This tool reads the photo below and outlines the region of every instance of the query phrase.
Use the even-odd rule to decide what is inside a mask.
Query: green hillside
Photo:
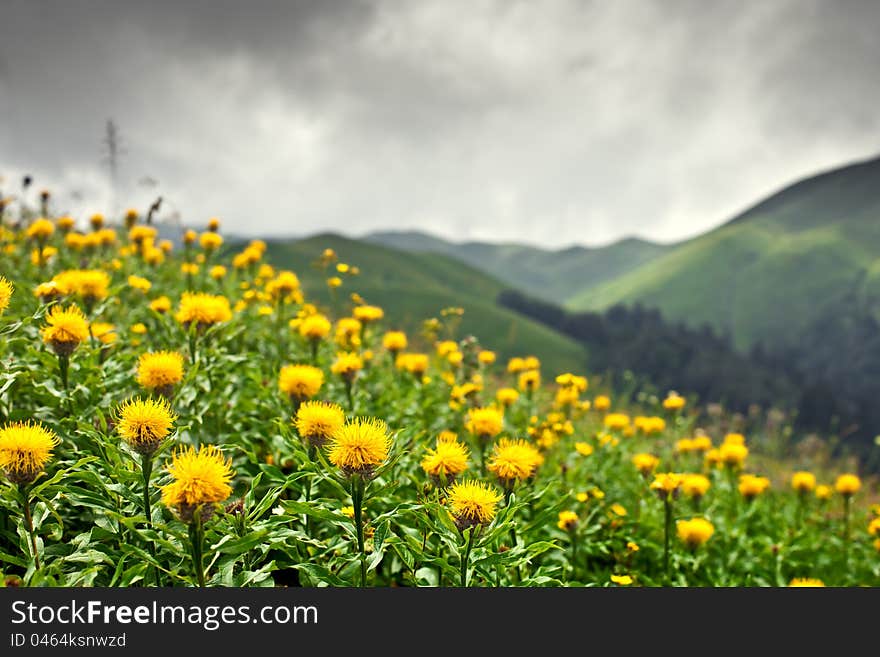
[[[572,296],[601,283],[612,280],[642,265],[667,252],[670,247],[632,238],[619,241],[606,247],[596,248],[575,247],[554,251],[518,244],[496,244],[476,242],[454,243],[420,232],[381,232],[366,236],[366,240],[412,253],[441,253],[471,265],[512,286],[549,301],[564,303]]]
[[[503,359],[518,355],[534,354],[542,359],[547,373],[582,370],[585,365],[585,351],[576,342],[536,322],[497,305],[496,298],[506,286],[485,274],[440,254],[428,253],[408,253],[332,234],[323,234],[300,240],[267,241],[267,258],[274,266],[295,270],[300,277],[309,296],[328,304],[332,303],[325,281],[327,274],[313,264],[325,247],[334,249],[342,261],[359,267],[361,275],[347,279],[345,285],[337,291],[337,307],[341,310],[350,306],[348,299],[350,292],[358,292],[367,302],[377,304],[386,310],[388,325],[403,328],[415,339],[424,319],[440,315],[441,309],[451,306],[462,306],[465,311],[459,331],[460,336],[470,333],[478,337],[484,347],[496,350]]]
[[[569,308],[601,310],[618,302],[643,304],[660,308],[667,317],[694,325],[706,323],[731,333],[737,347],[747,347],[759,340],[768,345],[798,345],[798,336],[821,319],[832,315],[842,319],[872,311],[880,297],[880,272],[876,263],[880,253],[880,160],[875,159],[814,176],[783,189],[719,228],[685,243],[621,276],[575,295],[568,302]]]

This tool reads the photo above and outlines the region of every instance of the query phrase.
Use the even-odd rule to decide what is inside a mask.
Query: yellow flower
[[[627,550],[631,552],[636,552],[640,549],[637,543],[636,543],[632,541],[628,541],[626,546]]]
[[[189,262],[185,262],[181,264],[181,273],[189,275],[194,275],[198,274],[199,270],[198,264]]]
[[[635,428],[647,435],[662,433],[666,427],[666,423],[663,418],[656,416],[644,417],[646,416],[637,416],[633,422]]]
[[[769,488],[770,482],[768,478],[749,474],[741,474],[738,486],[739,491],[747,500],[751,500],[765,491]]]
[[[336,404],[324,401],[307,401],[301,405],[297,411],[295,423],[299,435],[307,441],[312,447],[323,447],[331,437],[345,422],[345,416],[342,408]]]
[[[304,318],[300,324],[298,330],[300,335],[305,338],[312,341],[318,341],[324,338],[329,334],[332,327],[331,323],[327,317],[321,314],[315,314]]]
[[[507,366],[507,371],[510,373],[519,373],[525,369],[525,362],[523,358],[519,357],[514,357],[509,360]]]
[[[455,367],[460,366],[463,361],[463,354],[459,351],[455,351],[447,354],[446,359],[449,363]]]
[[[55,230],[55,226],[50,220],[43,218],[38,218],[26,229],[26,235],[28,239],[34,239],[40,241],[44,241],[51,237]]]
[[[406,334],[401,331],[388,331],[383,337],[383,347],[394,354],[401,351],[407,347],[408,343]]]
[[[677,521],[676,525],[678,538],[683,541],[690,550],[695,550],[709,540],[714,532],[714,525],[706,519],[697,517],[689,520],[682,519]]]
[[[520,373],[517,381],[519,390],[525,392],[531,392],[541,385],[541,376],[539,370],[527,370]]]
[[[79,344],[89,338],[89,327],[87,319],[81,310],[74,304],[65,309],[60,306],[53,306],[46,316],[47,326],[42,329],[42,335],[43,341],[51,346],[55,353],[61,356],[69,356]]]
[[[664,409],[669,410],[674,410],[676,411],[681,409],[685,406],[686,400],[674,391],[670,391],[665,399],[664,398],[663,405]]]
[[[154,227],[143,225],[136,225],[131,228],[128,234],[129,240],[139,248],[146,244],[152,244],[156,238],[157,232]]]
[[[147,332],[147,328],[145,324],[139,322],[132,325],[130,329],[131,332],[137,335],[145,335]]]
[[[225,296],[202,293],[184,292],[181,297],[178,310],[175,316],[177,321],[187,327],[194,322],[200,329],[222,322],[229,321],[232,317],[229,301]]]
[[[442,432],[437,439],[435,448],[428,448],[426,453],[421,462],[421,467],[438,485],[450,485],[456,477],[466,470],[468,466],[468,450],[466,446],[458,442],[454,433],[448,432]]]
[[[580,492],[575,495],[576,500],[579,502],[584,503],[588,501],[589,499],[589,494],[585,492]]]
[[[353,313],[354,317],[364,324],[377,321],[384,317],[384,312],[382,308],[375,306],[365,305],[361,305],[354,308]]]
[[[449,340],[438,342],[435,348],[437,356],[444,359],[451,354],[458,351],[458,345],[455,341]]]
[[[682,481],[682,476],[675,473],[660,473],[655,475],[655,480],[651,483],[650,488],[656,492],[661,499],[667,499],[670,495],[674,497],[677,493]]]
[[[789,583],[788,587],[826,587],[823,581],[819,579],[813,578],[793,578]]]
[[[55,433],[36,422],[7,423],[0,431],[0,467],[9,481],[17,485],[25,485],[34,481],[52,456],[52,450],[60,442]]]
[[[474,408],[469,410],[465,425],[469,432],[483,440],[487,440],[496,436],[501,432],[503,425],[503,413],[498,409],[494,407],[483,407],[481,408]]]
[[[578,453],[584,456],[589,456],[594,453],[594,449],[591,444],[584,442],[575,442],[575,448]]]
[[[684,493],[690,497],[698,499],[705,495],[711,485],[710,480],[702,474],[686,474],[683,479],[681,487]]]
[[[562,530],[567,531],[573,530],[577,525],[579,518],[577,513],[569,510],[560,511],[558,515],[557,527]]]
[[[95,322],[90,325],[90,332],[93,337],[104,345],[109,345],[116,341],[117,336],[114,324],[103,322]]]
[[[104,223],[104,218],[103,214],[99,213],[95,213],[90,216],[89,220],[90,224],[95,231],[101,229]]]
[[[513,388],[501,388],[496,393],[496,399],[503,407],[508,407],[515,403],[519,397],[519,392]]]
[[[503,438],[494,445],[493,453],[486,468],[498,477],[502,484],[507,488],[512,488],[517,481],[524,480],[532,476],[539,465],[543,462],[543,458],[536,448],[524,440],[514,440]]]
[[[678,453],[688,453],[694,450],[693,444],[693,440],[689,438],[682,438],[677,441],[675,448]]]
[[[490,523],[495,517],[497,504],[502,498],[501,493],[494,488],[484,483],[471,480],[456,482],[448,491],[447,506],[458,528],[463,531],[470,527]]]
[[[698,452],[708,452],[712,447],[712,442],[710,437],[704,434],[700,434],[693,437],[691,441],[691,450]]]
[[[630,586],[633,582],[633,578],[628,575],[611,575],[610,580],[614,583],[623,586]]]
[[[421,377],[426,371],[428,367],[429,361],[428,355],[423,353],[407,352],[398,354],[395,361],[396,368],[410,373],[417,377]]]
[[[233,475],[230,461],[224,459],[221,451],[213,445],[201,445],[198,451],[191,447],[179,450],[172,456],[172,462],[167,468],[173,479],[172,482],[162,487],[162,500],[165,505],[176,509],[180,518],[185,522],[192,522],[197,512],[200,523],[208,520],[213,514],[215,505],[227,499],[233,490],[229,484]]]
[[[724,444],[745,445],[745,438],[742,434],[738,433],[729,433],[724,436],[723,443]]]
[[[835,490],[842,495],[846,497],[852,496],[859,491],[861,484],[859,477],[854,474],[842,474],[837,477],[835,484]]]
[[[139,276],[131,275],[128,278],[128,285],[131,287],[144,293],[148,292],[152,286],[151,282],[145,278]]]
[[[492,351],[488,350],[481,350],[478,354],[478,362],[483,365],[489,365],[493,364],[496,360],[496,353]]]
[[[615,503],[610,506],[610,510],[616,515],[620,517],[625,517],[628,513],[625,507],[619,503]]]
[[[365,477],[371,477],[376,467],[387,459],[392,442],[385,422],[375,418],[357,418],[346,423],[334,432],[329,443],[329,460],[347,476],[358,475]]]
[[[867,531],[870,536],[880,536],[880,517],[875,517],[869,523]]]
[[[729,442],[725,441],[719,449],[719,458],[722,463],[730,467],[737,468],[742,466],[749,452],[748,448],[744,444],[736,442]]]
[[[341,278],[335,276],[333,277],[329,277],[326,281],[327,286],[332,289],[335,289],[341,286],[343,282]]]
[[[364,363],[362,357],[354,352],[339,352],[335,360],[331,366],[331,372],[339,375],[351,381],[357,373],[363,369]]]
[[[803,494],[814,490],[816,486],[816,476],[810,472],[804,471],[799,471],[792,474],[791,484],[793,489],[798,493]]]
[[[66,215],[65,216],[59,217],[56,221],[58,228],[64,232],[71,231],[75,224],[75,220],[71,217]]]
[[[221,265],[213,265],[209,271],[210,277],[214,280],[220,280],[224,278],[227,274],[227,270],[225,266]]]
[[[118,422],[116,429],[120,435],[130,447],[140,454],[149,455],[153,453],[170,433],[176,417],[167,401],[163,399],[158,400],[137,398],[123,403],[117,412]]]
[[[289,397],[292,401],[301,402],[312,397],[317,394],[324,382],[324,374],[322,370],[316,367],[308,365],[290,365],[282,367],[278,381],[279,389]]]
[[[833,490],[831,486],[823,484],[816,486],[815,493],[816,497],[820,500],[827,500],[831,498],[833,494]]]
[[[266,285],[266,291],[272,299],[288,299],[294,297],[299,294],[300,287],[301,283],[298,277],[293,271],[287,270],[282,270],[271,280]]]
[[[38,284],[34,291],[34,295],[39,298],[42,302],[47,303],[60,297],[65,293],[55,281],[49,281]]]
[[[158,313],[163,314],[167,312],[171,309],[171,301],[169,297],[163,295],[163,296],[158,297],[150,302],[149,307],[153,311]]]
[[[90,303],[107,298],[109,292],[110,278],[108,274],[101,270],[67,270],[59,273],[53,279],[64,294],[74,294],[80,296],[85,302]]]
[[[609,397],[605,395],[599,395],[594,398],[593,403],[593,408],[598,411],[603,412],[608,410],[611,405],[611,401]]]
[[[182,353],[171,351],[159,351],[142,354],[139,358],[137,370],[137,381],[143,387],[149,390],[154,390],[164,396],[170,395],[174,386],[182,380],[184,373],[184,365]]]
[[[354,506],[346,506],[341,508],[341,513],[345,516],[350,519],[354,519]]]
[[[626,429],[630,424],[630,419],[628,415],[620,413],[611,413],[606,415],[603,422],[605,427],[610,430],[616,430],[618,431]]]
[[[207,227],[208,231],[215,232],[219,230],[220,222],[217,217],[211,217],[208,222]]]
[[[223,237],[217,233],[212,231],[202,233],[199,237],[199,243],[201,248],[209,252],[216,250],[223,244]]]
[[[649,453],[637,453],[632,458],[632,463],[642,475],[646,476],[655,470],[659,463],[659,458]]]
[[[11,283],[4,277],[0,275],[0,314],[7,309],[10,304],[11,297],[14,289]]]

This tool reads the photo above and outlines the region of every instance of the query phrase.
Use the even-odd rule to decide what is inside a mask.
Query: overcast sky
[[[357,236],[377,229],[422,229],[456,240],[518,241],[555,247],[577,244],[597,245],[634,235],[667,243],[697,234],[720,224],[765,195],[801,176],[880,154],[880,3],[806,0],[736,1],[514,1],[241,2],[129,2],[4,0],[0,14],[0,190],[17,194],[23,172],[54,192],[55,207],[82,215],[111,209],[109,174],[102,162],[101,140],[108,117],[117,122],[125,145],[119,173],[118,207],[145,206],[159,193],[167,200],[163,210],[196,225],[218,215],[228,232],[295,235],[331,230]]]

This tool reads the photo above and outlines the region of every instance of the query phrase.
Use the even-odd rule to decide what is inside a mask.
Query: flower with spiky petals
[[[279,389],[295,402],[302,402],[315,396],[324,383],[324,372],[319,368],[309,365],[298,365],[286,365],[280,370],[278,383]]]
[[[524,440],[513,440],[503,437],[494,447],[493,453],[486,468],[498,477],[504,487],[510,490],[516,482],[525,480],[532,476],[539,465],[543,462],[543,458],[537,448]]]
[[[749,452],[748,448],[744,444],[736,442],[724,442],[719,449],[719,456],[721,463],[731,468],[738,468],[742,466]]]
[[[364,366],[363,358],[358,354],[354,352],[339,352],[336,359],[331,366],[331,372],[341,376],[348,381],[352,381],[360,370],[362,370]]]
[[[493,487],[485,483],[472,480],[463,480],[452,485],[447,492],[447,507],[460,531],[465,531],[467,528],[490,523],[495,517],[497,504],[502,498],[501,493]]]
[[[13,285],[4,277],[0,275],[0,315],[7,309],[10,304],[11,297],[13,292]]]
[[[671,496],[676,497],[682,482],[682,475],[670,472],[656,474],[653,482],[651,483],[650,488],[656,492],[661,499],[666,500]]]
[[[89,337],[89,324],[83,312],[75,304],[65,308],[54,305],[46,315],[47,326],[42,329],[43,342],[49,345],[58,356],[69,356],[81,342],[86,341]]]
[[[298,330],[300,335],[305,338],[312,341],[320,341],[330,333],[332,326],[328,318],[322,314],[318,313],[304,318],[299,325]]]
[[[184,377],[184,357],[180,352],[163,350],[163,351],[143,353],[139,358],[137,369],[137,382],[143,387],[165,397],[169,397],[175,387]]]
[[[846,474],[842,474],[835,480],[835,490],[845,497],[850,497],[859,491],[861,487],[861,480],[857,475],[848,473]]]
[[[166,314],[171,308],[171,301],[169,297],[162,295],[151,301],[149,307],[151,310],[160,314]]]
[[[683,519],[677,521],[676,526],[678,536],[691,551],[695,550],[709,540],[713,534],[715,529],[713,523],[703,518],[697,517],[689,520]]]
[[[102,322],[95,322],[90,325],[90,334],[103,345],[109,345],[115,342],[118,336],[114,325],[110,323]]]
[[[632,458],[632,463],[641,474],[646,477],[652,473],[656,469],[660,462],[659,458],[652,454],[648,453],[637,453]]]
[[[428,448],[426,453],[421,462],[422,469],[429,475],[436,485],[449,485],[462,473],[467,469],[469,453],[467,447],[458,441],[455,434],[447,435],[451,432],[441,432],[437,439],[435,448]]]
[[[375,418],[356,418],[340,427],[334,432],[328,445],[330,462],[339,468],[347,476],[358,475],[366,479],[372,477],[376,468],[384,462],[388,457],[392,442],[385,422]]]
[[[793,474],[791,480],[792,488],[798,493],[802,495],[814,490],[816,486],[816,478],[813,473],[806,471],[798,471]]]
[[[387,331],[383,337],[383,347],[394,355],[395,355],[408,347],[408,342],[406,334],[402,331]]]
[[[55,433],[36,422],[16,422],[4,426],[0,431],[0,468],[9,481],[17,485],[26,485],[33,482],[51,458],[53,448],[60,442]]]
[[[750,501],[767,490],[770,485],[770,480],[765,477],[748,474],[742,474],[740,477],[738,487],[740,493],[746,500]]]
[[[571,531],[576,528],[579,518],[577,513],[569,510],[559,511],[558,518],[557,527],[564,531]]]
[[[178,322],[187,327],[194,322],[200,330],[218,323],[229,321],[232,317],[229,301],[225,296],[200,293],[184,292],[181,297],[178,311],[175,316]]]
[[[176,510],[181,520],[188,523],[192,521],[197,511],[200,523],[206,521],[213,515],[216,505],[226,500],[233,490],[229,484],[234,474],[230,463],[216,446],[201,445],[198,451],[191,447],[179,450],[172,456],[172,463],[166,468],[173,478],[172,482],[162,487],[162,500],[165,505]]]
[[[790,587],[826,587],[823,581],[819,579],[813,578],[793,578],[788,585]]]
[[[299,435],[308,442],[310,446],[319,448],[324,446],[335,432],[345,424],[345,415],[343,410],[339,405],[324,401],[307,401],[300,406],[296,413],[295,424]]]
[[[498,435],[502,431],[504,417],[503,412],[497,408],[491,406],[474,408],[469,410],[465,425],[469,432],[483,440],[488,440]]]
[[[121,437],[133,450],[142,455],[149,455],[155,452],[166,437],[171,433],[176,416],[167,401],[163,399],[158,400],[138,398],[124,402],[117,411],[118,422],[116,428]]]
[[[354,317],[364,324],[372,323],[381,319],[384,317],[384,310],[378,306],[364,305],[358,305],[353,310]]]
[[[55,226],[52,221],[45,218],[38,218],[26,229],[26,238],[40,241],[44,241],[51,237],[55,230]]]
[[[695,500],[700,500],[707,492],[711,485],[710,479],[701,474],[686,474],[683,478],[681,486],[682,491],[689,497]]]
[[[141,292],[145,293],[149,291],[152,287],[152,283],[147,279],[143,277],[134,275],[130,275],[127,280],[130,287]]]

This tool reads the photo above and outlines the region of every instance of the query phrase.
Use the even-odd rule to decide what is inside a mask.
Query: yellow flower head
[[[319,368],[308,365],[290,365],[282,367],[278,381],[279,389],[293,401],[301,402],[311,398],[317,394],[324,382],[324,372]]]
[[[0,314],[8,308],[13,291],[13,285],[4,277],[0,275]]]
[[[614,431],[621,431],[627,429],[630,425],[630,419],[628,415],[621,413],[611,413],[606,415],[603,421],[605,428]]]
[[[93,338],[94,338],[104,345],[109,345],[116,341],[117,336],[114,324],[103,322],[95,322],[90,325],[90,332]]]
[[[513,388],[501,388],[496,393],[496,401],[504,407],[509,407],[519,399],[519,392]]]
[[[336,325],[335,338],[336,343],[340,348],[350,350],[358,348],[361,343],[362,322],[352,317],[339,318]]]
[[[712,441],[709,436],[701,433],[695,436],[691,439],[691,451],[707,453],[712,447]]]
[[[620,517],[624,517],[628,515],[628,513],[626,509],[623,505],[618,503],[615,503],[610,506],[611,513]]]
[[[815,493],[817,499],[822,500],[827,500],[831,498],[833,494],[833,490],[831,486],[825,484],[821,484],[816,486]]]
[[[874,517],[869,523],[867,531],[870,536],[880,536],[880,517]]]
[[[227,268],[222,265],[213,265],[209,271],[210,277],[214,280],[221,280],[226,276],[227,272]]]
[[[348,380],[352,380],[364,366],[363,358],[355,352],[338,352],[335,360],[331,366],[331,372],[341,376]]]
[[[577,513],[569,510],[559,511],[558,518],[557,527],[564,531],[569,531],[576,528],[579,518]]]
[[[595,410],[602,412],[606,411],[610,408],[611,404],[610,396],[604,395],[599,395],[594,398],[592,406]]]
[[[223,240],[222,236],[215,232],[211,231],[203,232],[199,237],[199,243],[202,249],[209,252],[216,250],[223,244]]]
[[[428,448],[426,453],[421,462],[422,469],[439,485],[448,485],[453,482],[455,478],[467,469],[469,452],[466,446],[458,442],[454,433],[444,431],[437,439],[435,448]]]
[[[174,386],[182,380],[184,373],[184,362],[183,355],[178,352],[168,351],[143,353],[139,358],[137,369],[137,381],[143,387],[149,390],[156,390],[158,394],[169,396]]]
[[[345,424],[345,416],[342,408],[336,404],[324,401],[307,401],[301,405],[297,411],[295,423],[299,435],[313,447],[323,447],[335,432]]]
[[[805,471],[799,471],[792,474],[791,484],[793,489],[800,494],[804,494],[813,491],[816,486],[816,478],[813,473]]]
[[[89,327],[87,319],[81,310],[74,304],[65,309],[60,306],[53,306],[46,316],[47,326],[42,329],[42,335],[43,341],[51,346],[55,353],[61,356],[69,356],[79,344],[89,338]]]
[[[417,377],[422,377],[427,370],[429,363],[428,355],[423,353],[406,352],[398,354],[395,360],[395,364],[396,368],[410,373]]]
[[[478,354],[478,362],[483,365],[490,365],[495,362],[497,357],[495,352],[488,350],[481,350]]]
[[[682,519],[677,521],[676,525],[678,538],[691,550],[695,550],[709,540],[714,532],[714,525],[706,519],[697,517],[689,520]]]
[[[593,454],[594,450],[593,446],[591,444],[584,442],[575,442],[575,450],[581,455],[585,456],[589,456]]]
[[[128,285],[134,289],[144,293],[148,292],[152,286],[151,282],[147,279],[139,276],[133,275],[128,276]]]
[[[296,296],[299,292],[301,284],[299,278],[293,271],[287,270],[282,270],[271,280],[266,285],[266,291],[272,299],[287,299]]]
[[[861,482],[858,476],[854,474],[842,474],[837,477],[835,484],[835,490],[843,496],[848,497],[853,495],[858,492],[861,486]]]
[[[676,441],[675,448],[678,453],[686,454],[694,451],[693,440],[689,438],[683,438]]]
[[[101,270],[80,270],[65,270],[56,275],[53,279],[64,294],[74,294],[80,297],[85,301],[90,303],[107,298],[109,292],[110,278],[106,272]]]
[[[637,453],[632,458],[632,463],[643,476],[646,476],[653,472],[659,464],[659,458],[649,453]]]
[[[406,334],[401,331],[387,331],[383,337],[383,347],[387,350],[395,354],[407,348],[408,342]]]
[[[165,399],[158,400],[137,398],[123,403],[117,412],[118,422],[116,429],[120,435],[130,447],[140,454],[147,455],[152,454],[171,432],[176,416]]]
[[[683,492],[689,497],[697,499],[703,497],[711,486],[710,480],[702,474],[685,474],[681,486]]]
[[[376,306],[366,305],[355,306],[353,313],[354,317],[364,324],[365,324],[377,321],[384,317],[384,312],[382,308]]]
[[[4,426],[0,431],[0,468],[12,484],[23,485],[33,482],[52,456],[52,450],[60,442],[55,433],[34,422],[16,422]]]
[[[723,444],[745,445],[745,438],[742,434],[738,433],[729,433],[725,435],[723,440]]]
[[[471,480],[465,480],[454,484],[448,489],[447,506],[458,528],[463,531],[470,527],[490,523],[496,515],[496,507],[502,496],[498,490],[484,483]]]
[[[346,423],[334,432],[329,443],[329,460],[347,476],[358,475],[365,477],[371,477],[376,467],[387,459],[392,442],[386,422],[373,418],[357,418]]]
[[[768,478],[749,474],[741,474],[738,486],[739,491],[747,500],[751,500],[761,494],[769,488],[770,482]]]
[[[611,582],[616,584],[620,586],[628,586],[632,584],[634,580],[630,575],[613,575],[613,573],[610,577]]]
[[[724,442],[719,449],[719,458],[721,463],[732,468],[737,468],[742,466],[749,452],[748,448],[744,444],[736,442]]]
[[[172,462],[167,468],[173,479],[172,482],[162,487],[162,501],[165,505],[176,509],[180,518],[185,522],[191,522],[197,511],[200,523],[208,520],[213,514],[215,505],[226,500],[233,490],[229,484],[233,476],[231,464],[217,447],[212,445],[201,445],[198,451],[191,447],[179,450],[172,456]]]
[[[219,323],[228,321],[232,318],[232,314],[229,302],[225,296],[200,293],[184,292],[181,297],[178,310],[175,316],[178,322],[187,326],[194,322],[200,329]]]
[[[37,285],[37,286],[34,290],[34,295],[45,303],[58,299],[66,292],[61,289],[57,282],[53,280],[54,281],[43,282]]]
[[[793,578],[789,583],[788,587],[826,587],[823,581],[819,579],[813,578]]]
[[[95,213],[90,216],[89,221],[93,229],[97,230],[101,229],[104,223],[104,218],[103,214],[99,213]]]
[[[657,473],[654,480],[649,487],[656,492],[661,499],[665,500],[670,496],[675,497],[682,482],[682,475],[674,473]]]
[[[52,221],[44,218],[38,218],[27,228],[26,233],[27,238],[40,241],[44,241],[51,237],[55,230],[55,226]]]
[[[493,438],[501,432],[503,425],[503,414],[501,410],[491,407],[473,408],[469,410],[465,425],[469,432],[485,440]]]
[[[681,409],[685,406],[686,400],[675,391],[670,391],[665,399],[664,398],[663,405],[664,409],[676,411]]]
[[[313,341],[318,341],[324,338],[330,333],[332,326],[330,320],[322,314],[316,314],[303,318],[298,328],[299,334],[303,337]]]
[[[75,224],[75,220],[71,217],[66,215],[65,216],[59,217],[56,221],[57,227],[64,232],[72,230]]]
[[[666,428],[666,423],[663,418],[656,416],[652,416],[648,417],[644,416],[637,416],[633,422],[634,427],[646,435],[650,435],[662,433]]]
[[[498,477],[505,487],[510,488],[518,481],[524,480],[532,476],[539,465],[544,461],[540,453],[535,447],[524,440],[513,440],[503,437],[494,447],[492,455],[488,463],[487,469]]]
[[[220,226],[220,220],[216,217],[211,217],[208,222],[207,227],[208,231],[214,232],[218,231]]]
[[[171,308],[171,301],[169,297],[163,295],[163,296],[158,297],[150,302],[149,307],[152,311],[162,314],[168,312]]]
[[[519,374],[517,382],[519,390],[525,392],[532,392],[540,386],[541,380],[540,370],[534,369],[524,371]]]

